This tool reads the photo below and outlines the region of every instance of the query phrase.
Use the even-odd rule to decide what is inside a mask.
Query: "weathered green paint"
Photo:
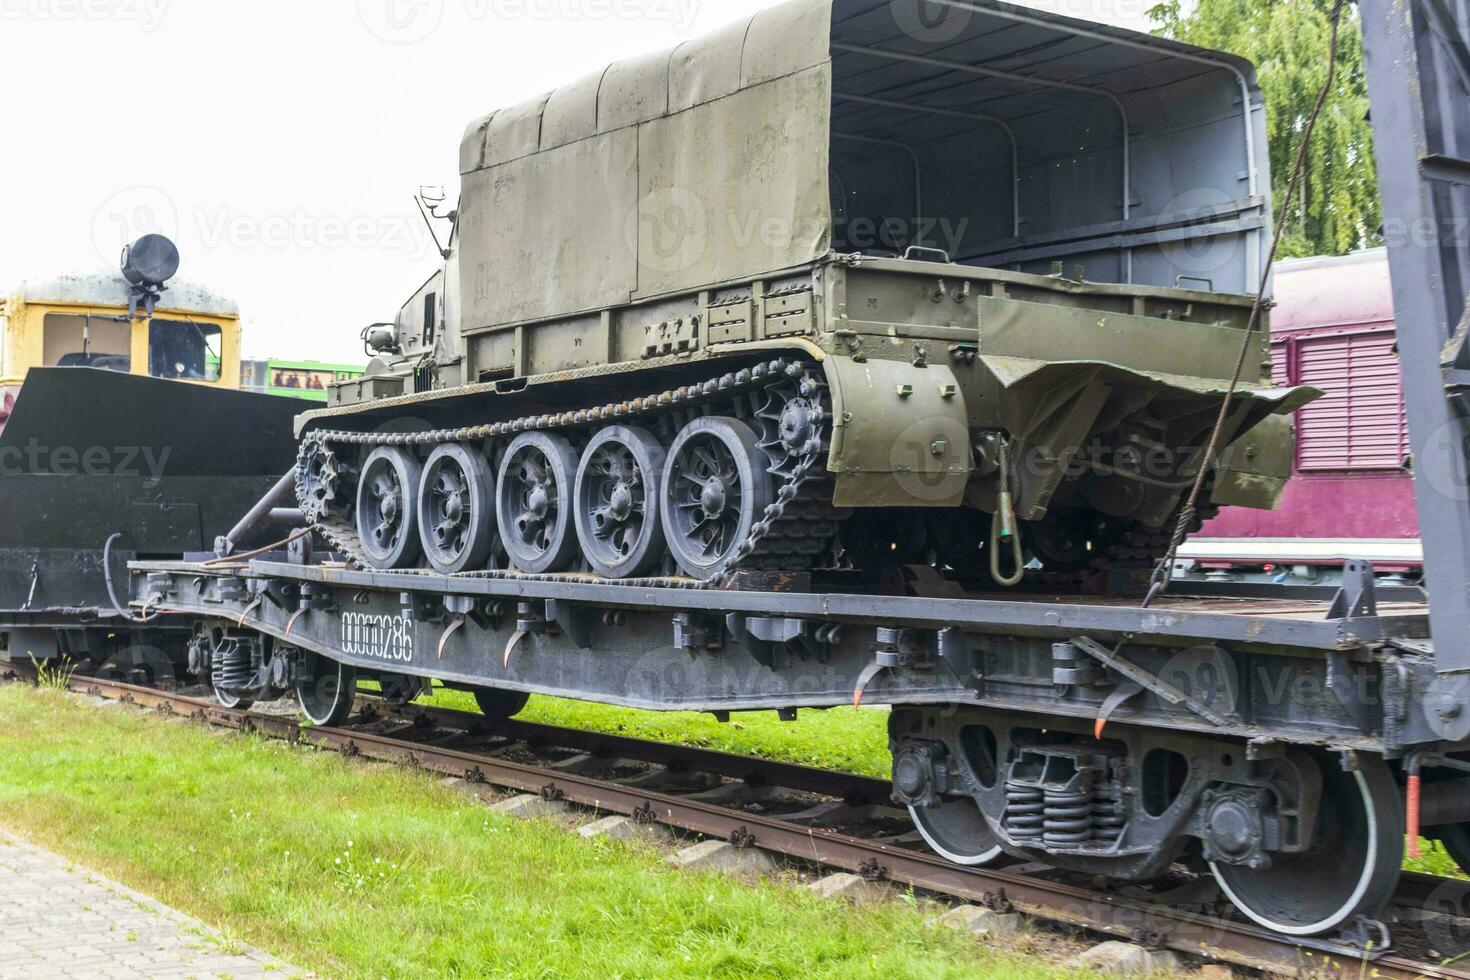
[[[996,507],[998,448],[1009,445],[1018,518],[1038,521],[1057,505],[1159,525],[1175,507],[1229,382],[1253,303],[1246,295],[1179,288],[1202,270],[1163,249],[1182,221],[1157,186],[1188,172],[1189,187],[1239,196],[1242,173],[1253,186],[1262,149],[1252,143],[1258,94],[1248,65],[1215,55],[1218,78],[1182,86],[1167,70],[1134,113],[1133,164],[1150,163],[1145,214],[1120,195],[1121,222],[1097,220],[1096,172],[1074,160],[1101,153],[1093,118],[1077,113],[1079,77],[1045,109],[1077,131],[1018,118],[1006,130],[1016,155],[1007,179],[989,182],[941,171],[938,198],[993,216],[1000,193],[1007,221],[972,248],[970,263],[833,253],[852,195],[842,188],[834,147],[856,115],[843,112],[844,57],[909,58],[917,47],[833,0],[795,0],[667,53],[638,58],[471,123],[462,141],[458,237],[443,273],[427,282],[397,317],[402,355],[301,425],[358,413],[371,425],[417,412],[491,419],[604,403],[609,392],[650,393],[701,380],[772,351],[797,350],[824,363],[834,413],[829,467],[838,506]],[[1315,393],[1270,390],[1265,322],[1252,338],[1238,400],[1223,435],[1250,448],[1231,455],[1218,474],[1217,500],[1271,507],[1279,493],[1292,438],[1289,424],[1263,423],[1293,410]],[[1056,257],[1083,257],[1130,279],[1138,251],[1158,285],[1094,282],[983,265],[985,254],[1037,255],[1054,246]],[[1268,215],[1263,197],[1247,196],[1219,209],[1236,220],[1219,274],[1238,288],[1250,281]],[[1187,58],[1193,78],[1205,53],[1101,27],[1126,43],[1098,47],[1122,76],[1139,81],[1173,52]],[[1094,453],[1173,453],[1170,471],[1154,483],[1077,467]],[[866,192],[919,221],[926,193],[916,154],[912,173]],[[941,75],[956,87],[987,84],[983,73]],[[890,110],[881,125],[911,126],[918,115]],[[1140,86],[1108,95],[1125,115]],[[437,296],[438,323],[422,320],[429,293]],[[1002,134],[990,130],[973,149],[987,152]],[[980,3],[972,42],[988,38]],[[1016,145],[1018,126],[1036,146]],[[1031,16],[997,8],[998,19]]]

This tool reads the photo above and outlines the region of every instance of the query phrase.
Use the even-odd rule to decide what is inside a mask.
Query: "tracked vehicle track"
[[[298,453],[296,496],[304,512],[333,549],[358,569],[382,568],[363,547],[356,495],[362,457],[380,447],[398,447],[422,455],[438,447],[495,445],[502,455],[507,441],[528,432],[568,436],[582,448],[599,432],[613,425],[639,425],[671,432],[701,416],[727,414],[751,425],[760,437],[754,463],[765,468],[773,484],[770,502],[753,519],[745,536],[708,575],[678,575],[671,556],[661,557],[664,574],[597,578],[614,583],[702,588],[727,584],[738,572],[800,572],[820,567],[845,545],[863,546],[863,541],[838,541],[849,513],[833,506],[834,481],[823,465],[830,446],[831,407],[819,364],[780,357],[689,385],[641,397],[586,408],[459,427],[418,432],[366,432],[336,429],[307,432]],[[1137,525],[1100,537],[1082,569],[1029,571],[1024,581],[1029,587],[1084,592],[1104,590],[1107,575],[1135,573],[1141,582],[1168,547],[1173,521],[1157,529]],[[500,546],[495,558],[461,571],[442,573],[470,577],[509,577],[556,581],[584,580],[590,572],[584,555],[580,569],[539,571],[517,567]],[[979,542],[984,531],[961,522],[938,533],[950,549],[971,530]],[[956,560],[955,571],[963,577],[989,579],[973,555]]]
[[[357,568],[375,567],[362,545],[358,529],[344,508],[350,506],[355,465],[342,457],[347,446],[361,450],[384,446],[424,449],[450,443],[481,443],[533,432],[588,434],[603,425],[637,422],[641,424],[711,414],[721,408],[759,426],[760,446],[769,461],[768,470],[775,482],[773,498],[720,571],[706,582],[688,582],[693,587],[716,583],[738,570],[799,570],[809,567],[830,550],[843,514],[832,506],[832,482],[822,465],[830,440],[830,407],[819,367],[802,361],[776,359],[693,384],[638,398],[571,411],[538,414],[492,423],[414,433],[358,432],[347,430],[316,430],[306,434],[298,454],[297,497],[304,512],[332,546]],[[507,569],[476,569],[462,574],[494,574]],[[537,575],[560,580],[565,574]]]

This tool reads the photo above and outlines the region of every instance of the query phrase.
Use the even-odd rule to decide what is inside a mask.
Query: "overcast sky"
[[[32,276],[115,266],[120,246],[145,231],[164,231],[180,245],[182,275],[234,296],[243,310],[246,355],[362,361],[357,332],[370,321],[389,319],[438,260],[411,197],[421,184],[442,184],[454,200],[459,138],[469,119],[571,81],[620,58],[660,50],[771,5],[775,0],[14,0],[0,0],[0,81],[4,146],[0,156],[0,286]],[[1042,0],[1034,6],[1142,29],[1151,0]]]

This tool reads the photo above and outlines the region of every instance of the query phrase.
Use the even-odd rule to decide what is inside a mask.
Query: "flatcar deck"
[[[1055,596],[1040,594],[973,593],[958,597],[913,597],[854,592],[777,591],[692,589],[678,585],[625,585],[590,576],[580,579],[514,575],[440,575],[428,572],[360,570],[336,563],[306,565],[262,560],[241,563],[137,562],[131,566],[136,572],[286,581],[441,596],[558,599],[618,607],[778,614],[860,621],[902,621],[917,626],[958,626],[1058,630],[1084,629],[1102,634],[1128,633],[1159,638],[1234,640],[1321,649],[1348,649],[1366,643],[1427,639],[1427,604],[1395,601],[1378,605],[1375,615],[1333,618],[1331,601],[1166,595],[1144,609],[1135,597]]]
[[[952,703],[1078,719],[1098,718],[1119,669],[1147,689],[1115,715],[1118,722],[1224,734],[1258,744],[1281,740],[1381,751],[1432,738],[1421,712],[1400,710],[1411,689],[1426,690],[1432,673],[1425,609],[1417,604],[1361,605],[1349,616],[1341,603],[1167,596],[1148,609],[1126,599],[1019,596],[941,598],[842,593],[698,589],[505,575],[451,576],[260,559],[236,563],[151,562],[132,565],[131,598],[137,607],[215,618],[360,668],[439,678],[452,684],[552,694],[637,707],[715,711],[834,706],[862,701],[901,704]],[[1097,661],[1105,667],[1096,683],[1061,683],[1076,666]],[[1425,674],[1417,687],[1405,678]]]

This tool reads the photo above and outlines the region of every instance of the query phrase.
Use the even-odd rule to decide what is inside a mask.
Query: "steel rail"
[[[187,715],[218,726],[253,732],[350,756],[407,765],[425,770],[653,821],[708,837],[734,840],[797,860],[850,871],[1006,911],[1018,911],[1034,917],[1223,962],[1286,975],[1313,976],[1357,970],[1385,978],[1470,978],[1470,970],[1419,962],[1392,953],[1372,958],[1349,948],[1300,943],[1249,924],[1220,919],[1002,869],[962,867],[932,855],[675,796],[485,755],[337,728],[303,728],[293,719],[225,708],[212,701],[99,678],[73,676],[67,683],[75,691],[108,697],[172,715]]]
[[[616,757],[657,764],[673,770],[706,772],[745,782],[750,785],[801,789],[844,800],[852,805],[888,803],[892,787],[888,780],[755,757],[624,736],[509,719],[492,719],[475,712],[410,704],[398,707],[378,698],[358,696],[359,707],[410,720],[421,716],[442,727],[483,732],[522,741],[570,748],[598,757]]]

